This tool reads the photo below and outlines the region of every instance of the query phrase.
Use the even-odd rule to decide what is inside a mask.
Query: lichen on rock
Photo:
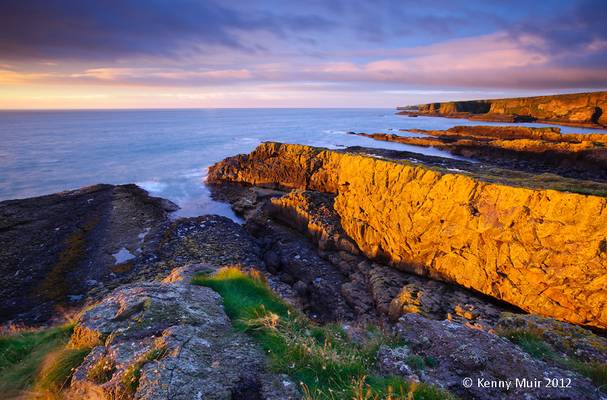
[[[83,314],[76,323],[72,346],[96,345],[74,374],[66,397],[73,399],[88,398],[189,399],[193,398],[216,399],[245,399],[237,393],[253,393],[254,398],[261,398],[262,394],[273,393],[268,399],[294,399],[297,395],[296,386],[283,377],[279,378],[267,373],[264,354],[247,335],[235,331],[223,309],[221,297],[211,289],[190,284],[191,276],[198,271],[208,271],[213,266],[196,264],[176,270],[163,282],[149,282],[121,287]],[[97,339],[84,341],[84,337]]]

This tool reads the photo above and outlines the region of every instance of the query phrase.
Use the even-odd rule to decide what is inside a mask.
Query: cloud
[[[305,72],[308,79],[335,81],[366,82],[379,82],[397,84],[452,87],[540,89],[581,87],[588,88],[604,88],[607,84],[607,68],[559,65],[559,57],[554,57],[551,52],[528,45],[532,43],[536,44],[543,39],[530,36],[515,38],[505,32],[476,37],[452,40],[427,46],[394,50],[390,52],[391,58],[381,59],[358,65],[353,63],[341,62],[306,68]],[[603,47],[601,42],[584,51],[578,49],[578,58]]]
[[[145,0],[86,2],[76,0],[30,1],[5,0],[0,15],[0,85],[61,85],[65,87],[142,90],[146,87],[180,88],[207,88],[212,91],[230,87],[235,90],[292,84],[300,91],[323,88],[328,91],[383,93],[409,89],[423,90],[500,89],[542,89],[606,88],[607,78],[607,2],[582,0],[545,2],[482,0],[458,1],[436,0],[430,4],[417,1],[313,0],[305,2],[270,0],[237,1]]]
[[[35,81],[39,81],[44,80],[52,76],[52,75],[41,73],[23,73],[8,69],[0,69],[0,85],[15,85]]]
[[[367,90],[375,83],[375,90],[385,90],[393,86],[445,88],[555,89],[576,88],[604,88],[607,81],[607,68],[561,65],[558,57],[539,47],[543,39],[531,36],[514,38],[505,31],[482,36],[451,40],[426,46],[390,50],[388,58],[374,57],[373,61],[358,63],[347,60],[316,62],[304,61],[300,63],[289,60],[266,63],[249,63],[246,68],[197,68],[186,66],[179,68],[171,66],[157,67],[107,67],[91,68],[70,73],[22,73],[6,70],[0,76],[0,81],[30,81],[62,83],[108,85],[168,86],[177,87],[191,86],[242,85],[264,83],[291,82],[302,84],[337,84],[343,86],[360,86],[359,91]],[[578,49],[578,56],[602,50],[603,42],[593,44],[584,51]]]
[[[113,68],[97,68],[89,69],[81,73],[77,73],[66,76],[57,75],[57,78],[69,79],[71,78],[95,81],[126,82],[138,82],[151,84],[166,81],[165,83],[173,83],[185,80],[188,84],[231,81],[236,80],[243,80],[250,79],[252,75],[247,69],[229,70],[215,70],[197,71],[173,69],[151,68]]]
[[[204,53],[219,47],[255,52],[264,47],[247,39],[248,35],[257,32],[270,32],[276,35],[284,36],[291,32],[303,32],[315,29],[330,29],[332,24],[321,16],[300,14],[292,15],[276,15],[270,12],[229,8],[213,1],[181,0],[177,1],[141,0],[94,2],[75,0],[59,0],[50,2],[46,0],[4,0],[0,14],[0,57],[7,59],[39,59],[110,60],[140,56],[159,56],[172,57],[185,53]]]
[[[548,53],[562,65],[574,65],[600,68],[607,68],[607,12],[607,2],[602,0],[586,0],[571,3],[569,9],[561,10],[558,14],[544,18],[529,18],[508,27],[508,33],[513,39],[518,41],[525,48]],[[535,39],[531,42],[529,38]]]

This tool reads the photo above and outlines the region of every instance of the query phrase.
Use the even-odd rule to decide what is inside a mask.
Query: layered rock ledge
[[[414,116],[421,115],[458,118],[466,118],[477,120],[504,122],[538,122],[557,123],[567,125],[595,127],[607,127],[607,92],[591,92],[583,93],[517,98],[463,101],[423,104],[416,107],[401,107],[400,114]]]
[[[425,135],[423,136],[408,136],[380,133],[352,133],[381,141],[395,142],[412,145],[438,148],[454,154],[509,168],[538,173],[549,172],[576,179],[591,179],[601,181],[607,181],[607,136],[600,134],[561,134],[560,128],[539,128],[500,126],[457,126],[446,130],[429,130],[413,129],[405,131]]]
[[[550,190],[535,190],[485,182],[469,176],[401,161],[381,159],[366,155],[279,143],[264,143],[250,154],[231,157],[213,166],[209,172],[209,183],[238,182],[274,188],[303,189],[335,194],[334,207],[344,231],[367,257],[388,262],[394,267],[464,286],[532,312],[570,322],[603,328],[607,327],[607,295],[604,289],[607,279],[607,198]]]

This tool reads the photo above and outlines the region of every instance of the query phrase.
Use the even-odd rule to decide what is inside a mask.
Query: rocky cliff
[[[336,194],[334,206],[345,232],[368,257],[389,262],[393,266],[464,286],[505,301],[528,311],[575,323],[607,328],[607,295],[604,289],[607,279],[607,199],[551,190],[538,190],[487,183],[466,175],[450,173],[439,169],[345,152],[332,151],[304,146],[264,143],[249,155],[230,157],[209,170],[209,182],[241,182],[262,186],[307,189]]]
[[[484,163],[536,173],[554,173],[570,178],[603,181],[607,181],[607,134],[561,134],[560,128],[538,128],[514,126],[456,126],[445,130],[431,130],[411,129],[406,131],[423,135],[411,136],[381,133],[351,133],[377,140],[402,143],[418,146],[433,147],[448,151],[453,154],[475,159]]]
[[[404,114],[417,115],[417,114],[438,116],[467,117],[474,119],[517,122],[522,121],[534,121],[559,123],[583,126],[607,126],[607,92],[592,92],[584,93],[531,97],[447,102],[418,105],[418,112],[403,111]]]

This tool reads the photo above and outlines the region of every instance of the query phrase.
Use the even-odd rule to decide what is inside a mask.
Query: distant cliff
[[[410,107],[398,109],[404,110],[400,114],[415,116],[420,115],[428,115],[461,118],[467,118],[479,120],[510,122],[529,122],[533,121],[555,123],[578,126],[607,127],[607,92],[598,92],[515,98],[462,101],[423,104],[418,106],[417,111],[413,111]]]
[[[257,185],[314,190],[337,194],[334,206],[345,232],[353,239],[366,256],[387,261],[396,267],[458,284],[508,302],[529,311],[575,323],[607,327],[607,295],[605,291],[607,248],[607,199],[551,190],[536,190],[482,182],[469,176],[444,172],[418,165],[298,145],[263,143],[251,154],[231,157],[213,166],[209,171],[209,182],[244,182]]]

